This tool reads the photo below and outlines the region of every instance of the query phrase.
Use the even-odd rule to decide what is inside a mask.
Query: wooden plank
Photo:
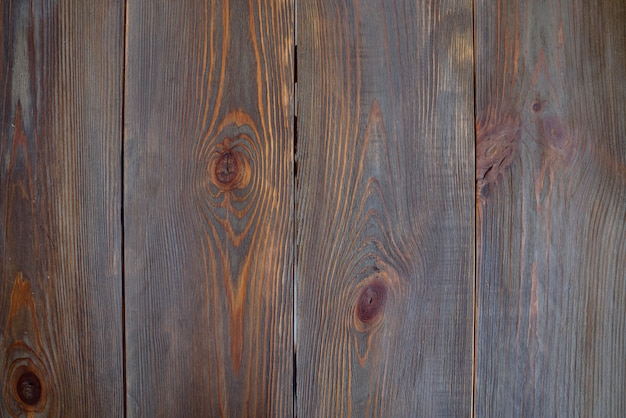
[[[477,164],[478,226],[478,310],[475,416],[579,416],[612,417],[623,416],[626,406],[626,184],[626,6],[622,0],[601,0],[592,4],[581,0],[554,2],[501,0],[496,2],[481,0],[476,2]]]
[[[291,416],[293,412],[293,241],[293,6],[291,1],[127,1],[127,37],[124,193],[128,416],[166,416]]]
[[[298,3],[298,53],[297,234],[297,408],[299,416],[391,416],[395,417],[438,416],[467,416],[471,413],[474,258],[474,169],[472,1],[382,1],[334,2],[303,0]]]
[[[86,2],[69,0],[56,2],[0,0],[0,206],[0,368],[0,417],[61,417],[99,417],[122,416],[124,407],[123,382],[122,279],[121,271],[120,172],[123,47],[123,3],[119,1]]]

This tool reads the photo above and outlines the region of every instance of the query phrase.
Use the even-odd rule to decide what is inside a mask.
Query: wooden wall
[[[621,417],[626,409],[626,3],[622,0],[500,0],[220,1],[178,0],[0,0],[0,417],[493,417]]]

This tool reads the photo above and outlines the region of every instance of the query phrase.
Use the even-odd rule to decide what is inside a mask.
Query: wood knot
[[[243,148],[236,143],[246,139],[244,134],[239,137],[233,138],[225,138],[223,142],[217,146],[212,156],[209,169],[212,183],[220,189],[224,191],[229,191],[237,189],[242,189],[246,187],[250,178],[250,166]]]
[[[518,150],[518,145],[521,139],[520,132],[520,121],[519,116],[503,118],[499,123],[477,123],[476,156],[476,171],[477,191],[479,200],[483,200],[486,196],[488,192],[490,184],[496,183],[498,179],[513,162]]]
[[[15,408],[14,412],[22,411],[31,412],[40,412],[45,409],[47,400],[45,382],[40,371],[37,368],[31,359],[18,359],[11,368],[9,376],[10,390],[14,403],[12,409]]]
[[[231,150],[227,150],[220,155],[217,160],[215,169],[215,173],[217,180],[221,183],[225,185],[232,183],[238,175],[239,171],[239,164],[237,160],[236,156]]]
[[[569,164],[577,153],[576,138],[568,127],[556,114],[552,114],[537,119],[536,123],[538,135],[535,140],[543,146],[544,156],[552,163]]]
[[[540,126],[543,136],[546,140],[548,144],[555,148],[560,149],[565,148],[568,144],[568,139],[563,125],[559,119],[555,116],[550,116],[545,118],[542,122]]]
[[[537,112],[541,111],[542,107],[542,106],[540,101],[536,101],[532,104],[532,108],[533,112]]]
[[[359,320],[364,323],[370,323],[381,313],[385,305],[387,296],[387,288],[382,282],[373,282],[363,289],[358,298],[356,309],[356,314]]]
[[[20,400],[25,404],[30,406],[34,406],[38,404],[41,398],[42,390],[41,382],[38,376],[30,370],[25,370],[18,378],[15,390]]]

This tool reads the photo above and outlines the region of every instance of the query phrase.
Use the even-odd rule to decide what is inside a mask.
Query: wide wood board
[[[626,176],[626,4],[622,0],[546,2],[506,0],[495,2],[476,1],[477,207],[478,247],[475,416],[555,416],[618,417],[626,410]]]
[[[293,174],[293,8],[290,2],[253,1],[127,1],[126,46],[124,176],[125,285],[128,417],[291,416],[293,411]]]
[[[123,54],[123,1],[84,2],[71,0],[54,2],[0,0],[0,377],[0,417],[59,417],[122,416],[124,409],[124,388],[121,231],[121,162]]]
[[[298,117],[296,219],[297,377],[296,386],[298,415],[302,417],[377,416],[403,417],[467,416],[471,413],[474,262],[474,165],[472,3],[468,1],[379,1],[333,2],[306,0],[298,2]]]

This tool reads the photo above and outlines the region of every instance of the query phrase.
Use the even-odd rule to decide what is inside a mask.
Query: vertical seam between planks
[[[292,203],[293,213],[292,247],[293,255],[293,266],[292,270],[293,290],[293,315],[294,319],[293,324],[293,365],[293,408],[292,415],[297,418],[297,325],[298,321],[297,314],[297,282],[296,265],[298,254],[297,237],[298,217],[297,208],[298,168],[297,154],[298,150],[298,114],[297,63],[298,59],[297,50],[297,0],[294,0],[294,15],[293,36],[294,42],[293,51],[294,55],[293,60],[293,110],[294,114],[293,123],[292,162],[293,188],[293,199]]]
[[[121,266],[122,328],[122,340],[123,350],[122,354],[123,372],[123,389],[122,393],[123,399],[123,411],[124,417],[127,417],[127,349],[126,316],[125,265],[125,226],[124,219],[125,197],[125,156],[124,152],[125,148],[126,83],[127,40],[128,33],[127,16],[127,0],[123,0],[123,13],[122,17],[123,21],[122,60],[121,101],[121,137],[120,160],[120,183],[121,203],[120,212],[121,234]]]
[[[297,211],[298,165],[297,157],[298,147],[298,93],[297,84],[298,80],[297,69],[298,60],[297,49],[297,32],[298,0],[293,0],[293,58],[293,117],[292,163],[293,186],[292,193],[293,226],[292,224],[292,249],[293,255],[292,261],[293,299],[293,344],[292,348],[293,356],[293,361],[292,365],[293,369],[293,395],[292,416],[297,418],[297,325],[298,321],[297,314],[297,281],[296,266],[298,254],[297,239],[298,215]]]
[[[476,169],[477,159],[476,140],[477,134],[476,130],[477,110],[477,83],[476,24],[476,0],[472,0],[472,31],[473,85],[473,115],[474,149],[474,165],[473,169],[474,177],[473,187],[474,193],[474,206],[475,210],[474,223],[474,274],[473,309],[473,322],[472,365],[472,380],[471,411],[470,416],[475,418],[476,386],[477,363],[476,360],[477,349],[478,317],[478,253],[478,203],[476,193]]]

